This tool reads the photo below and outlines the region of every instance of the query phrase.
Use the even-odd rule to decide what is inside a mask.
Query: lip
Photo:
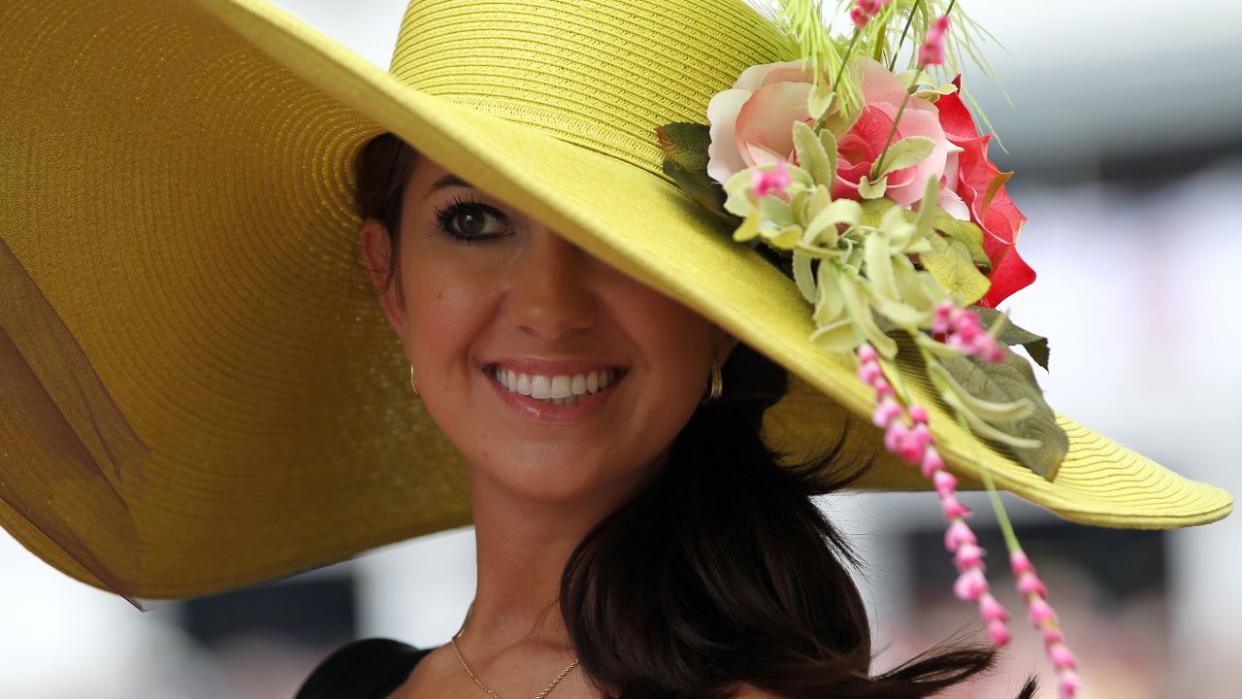
[[[600,410],[628,374],[628,369],[618,369],[619,375],[605,388],[578,401],[575,405],[561,406],[510,391],[494,377],[497,364],[493,362],[484,366],[482,370],[488,381],[495,389],[502,400],[521,414],[538,422],[552,424],[564,424],[582,421]]]

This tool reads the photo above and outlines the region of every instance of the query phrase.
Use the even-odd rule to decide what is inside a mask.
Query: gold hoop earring
[[[721,370],[719,364],[713,356],[711,371],[709,391],[705,397],[701,400],[700,404],[704,405],[719,399],[723,391],[723,382]]]
[[[417,380],[415,376],[414,369],[413,365],[411,363],[410,368],[410,376],[412,389],[415,396],[421,396],[418,389]]]

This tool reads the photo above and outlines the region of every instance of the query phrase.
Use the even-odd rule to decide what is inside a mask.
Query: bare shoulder
[[[733,695],[733,699],[787,699],[780,695],[764,690],[760,689],[749,684],[743,684],[739,686],[737,693]]]

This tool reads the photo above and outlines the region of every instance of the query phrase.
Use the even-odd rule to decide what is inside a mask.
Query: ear
[[[392,250],[389,234],[385,225],[377,219],[367,218],[360,227],[360,245],[363,259],[375,290],[381,307],[390,324],[404,343],[406,339],[406,309],[399,290],[399,277],[394,277],[391,283],[387,283],[387,271]]]

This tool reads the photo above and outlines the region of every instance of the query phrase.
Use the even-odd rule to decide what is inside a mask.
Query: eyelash
[[[441,232],[458,242],[465,244],[474,244],[491,240],[497,238],[504,237],[505,234],[496,234],[476,236],[461,235],[455,232],[450,224],[461,211],[468,209],[477,209],[503,222],[509,221],[504,213],[492,207],[470,198],[455,196],[445,206],[437,208],[434,215],[437,225]]]

